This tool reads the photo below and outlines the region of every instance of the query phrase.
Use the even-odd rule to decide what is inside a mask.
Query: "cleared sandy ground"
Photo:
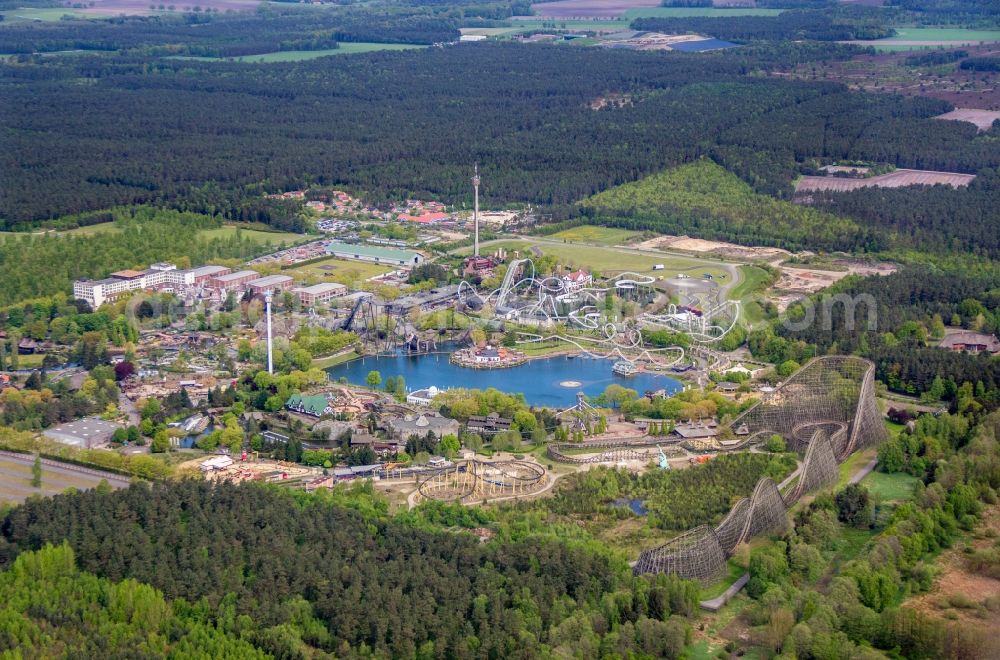
[[[864,179],[858,179],[816,176],[804,176],[797,183],[796,192],[829,191],[841,192],[854,190],[866,187],[877,187],[892,188],[916,185],[929,185],[942,184],[958,187],[967,186],[974,179],[975,175],[946,172],[900,169],[891,173]]]
[[[994,121],[1000,118],[1000,111],[996,111],[962,108],[957,108],[950,112],[940,115],[934,118],[945,120],[962,121],[975,124],[980,131],[986,131],[990,129]]]

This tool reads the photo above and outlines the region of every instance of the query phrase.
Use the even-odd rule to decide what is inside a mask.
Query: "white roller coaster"
[[[639,320],[645,324],[669,328],[674,331],[683,332],[696,342],[705,343],[717,341],[725,337],[738,323],[740,314],[740,301],[727,300],[703,310],[691,305],[685,306],[669,304],[666,314],[643,314]]]
[[[642,287],[649,287],[656,280],[651,276],[633,272],[624,272],[610,279],[609,286],[601,287],[591,286],[570,290],[564,280],[557,276],[537,277],[534,262],[529,258],[511,261],[499,288],[483,297],[478,295],[470,285],[461,286],[459,295],[469,302],[474,295],[482,303],[493,301],[497,314],[514,320],[525,321],[564,321],[585,329],[598,329],[601,314],[597,306],[610,291],[624,297],[634,294]],[[520,305],[514,300],[520,297]]]

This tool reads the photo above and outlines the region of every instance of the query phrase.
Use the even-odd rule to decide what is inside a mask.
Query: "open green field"
[[[854,41],[849,43],[873,46],[876,50],[886,52],[915,50],[975,44],[983,42],[1000,42],[1000,30],[982,30],[959,28],[897,28],[897,35],[884,39],[868,41]]]
[[[521,257],[532,257],[532,246],[541,250],[543,254],[556,256],[562,265],[572,268],[583,268],[604,274],[628,271],[673,278],[679,273],[684,273],[694,278],[700,278],[703,273],[709,273],[720,283],[727,283],[729,276],[726,270],[721,266],[709,261],[666,254],[652,254],[629,249],[565,243],[549,243],[546,238],[532,242],[517,239],[488,242],[486,246],[490,252],[501,247],[509,251],[517,250]],[[652,266],[663,263],[665,269],[653,272]],[[461,249],[459,253],[471,253],[471,247]]]
[[[741,301],[745,317],[751,326],[764,320],[764,312],[758,300],[771,282],[771,275],[761,267],[750,265],[739,266],[741,282],[729,292],[729,299]]]
[[[78,18],[98,18],[98,16],[72,10],[72,9],[60,7],[53,8],[20,8],[2,11],[0,13],[4,18],[4,22],[22,22],[33,21],[37,22],[44,21],[59,21],[63,16],[68,15]]]
[[[183,59],[201,61],[229,61],[259,63],[294,62],[314,59],[327,56],[362,53],[386,50],[408,50],[427,47],[413,44],[395,44],[360,42],[345,42],[340,44],[339,48],[333,49],[298,51],[283,51],[227,58],[183,56],[174,56],[169,59]]]
[[[641,234],[639,232],[623,229],[588,225],[576,226],[548,236],[546,238],[563,241],[587,243],[610,246],[623,244],[628,240]]]
[[[878,42],[907,41],[948,41],[959,40],[982,41],[1000,41],[1000,30],[981,30],[961,28],[898,28],[896,36],[881,40]]]
[[[860,483],[866,487],[883,502],[900,502],[912,498],[914,488],[919,479],[911,475],[903,473],[896,473],[890,474],[873,471]]]
[[[334,257],[301,266],[285,269],[282,272],[305,284],[313,284],[323,282],[337,282],[345,284],[354,284],[391,271],[391,267],[379,264],[361,261],[352,261]]]
[[[67,235],[85,236],[89,236],[105,234],[112,234],[120,232],[120,228],[114,223],[109,222],[79,227],[61,232]]]
[[[287,245],[300,242],[308,238],[306,235],[284,232],[274,232],[249,229],[233,225],[227,225],[219,228],[205,230],[199,233],[199,237],[208,240],[217,238],[228,239],[240,232],[243,237],[259,244],[269,243],[275,246],[283,243]]]
[[[767,9],[748,7],[647,7],[629,9],[622,15],[628,22],[637,18],[652,17],[665,18],[694,17],[726,17],[749,16],[775,16],[782,13],[782,9]]]

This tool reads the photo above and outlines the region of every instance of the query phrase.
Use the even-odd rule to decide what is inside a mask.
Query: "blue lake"
[[[576,392],[582,391],[589,396],[598,396],[611,382],[636,390],[641,395],[646,391],[664,389],[671,395],[683,389],[682,382],[665,375],[643,372],[626,378],[612,373],[613,360],[581,356],[571,357],[562,356],[533,360],[521,366],[503,369],[470,369],[451,364],[445,354],[418,355],[412,356],[401,353],[390,356],[364,357],[331,368],[326,371],[333,381],[345,376],[350,383],[365,384],[369,371],[380,371],[383,382],[390,377],[403,376],[408,391],[435,386],[440,389],[456,388],[495,389],[511,393],[522,393],[529,404],[541,407],[567,407],[575,402]],[[560,384],[565,381],[575,381],[579,383],[568,387]]]

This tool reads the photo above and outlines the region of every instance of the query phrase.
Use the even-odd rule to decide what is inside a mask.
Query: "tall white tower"
[[[480,178],[478,174],[478,164],[476,163],[472,180],[474,190],[474,257],[478,257],[480,253],[479,248],[479,192]]]
[[[273,348],[272,333],[271,314],[272,292],[269,288],[265,293],[265,309],[266,319],[267,341],[267,368],[269,374],[273,374]]]

